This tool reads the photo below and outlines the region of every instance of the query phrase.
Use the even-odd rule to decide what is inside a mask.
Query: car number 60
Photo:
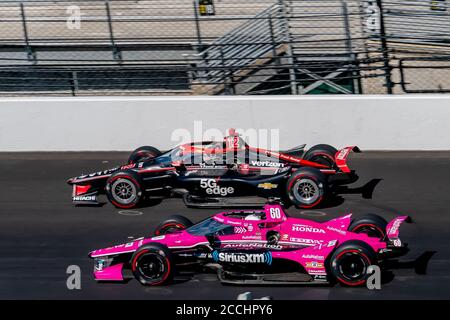
[[[281,217],[281,213],[279,208],[270,208],[270,217],[273,219],[280,219]]]

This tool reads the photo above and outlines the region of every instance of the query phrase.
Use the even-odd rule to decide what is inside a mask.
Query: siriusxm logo
[[[255,263],[260,264],[265,263],[271,266],[272,260],[272,255],[270,252],[260,253],[232,253],[213,251],[212,256],[213,260],[217,262],[240,263]]]

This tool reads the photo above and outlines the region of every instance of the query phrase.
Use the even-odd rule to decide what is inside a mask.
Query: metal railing
[[[0,1],[0,95],[35,94],[242,94],[386,93],[448,92],[450,77],[448,65],[450,54],[450,15],[449,0],[262,0],[215,0],[207,2],[196,0],[173,0],[169,2],[160,0],[64,0],[54,1],[42,0],[10,1]],[[215,7],[205,8],[203,3],[210,3]]]
[[[210,92],[217,88],[216,84],[224,84],[219,91],[225,90],[228,93],[234,93],[233,87],[228,84],[232,84],[252,72],[251,66],[263,64],[268,60],[275,59],[284,50],[280,48],[287,43],[288,37],[288,31],[282,6],[277,2],[256,15],[250,20],[248,20],[208,45],[206,49],[197,54],[184,55],[195,66],[194,70],[191,74],[192,79],[196,80],[200,79],[201,84],[213,84],[206,92]]]

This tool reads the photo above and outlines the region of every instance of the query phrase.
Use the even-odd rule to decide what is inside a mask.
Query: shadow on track
[[[382,283],[388,283],[392,281],[396,277],[392,271],[392,270],[405,269],[414,269],[415,273],[421,275],[425,275],[427,272],[428,264],[432,257],[437,251],[426,251],[415,259],[405,260],[402,261],[397,259],[387,260],[383,263]]]
[[[346,186],[338,186],[335,191],[338,194],[361,194],[364,199],[372,199],[373,195],[373,193],[376,187],[383,179],[378,178],[376,179],[372,179],[368,182],[362,186],[354,188],[353,188]]]
[[[432,257],[437,251],[426,251],[417,258],[413,260],[406,260],[402,261],[397,259],[387,260],[384,266],[387,269],[414,269],[417,274],[425,275],[427,270],[428,264]]]
[[[374,190],[377,186],[383,179],[378,178],[376,179],[372,179],[364,185],[357,187],[353,188],[346,185],[339,185],[334,187],[333,192],[328,198],[316,207],[313,209],[323,209],[335,207],[339,206],[346,201],[342,195],[349,194],[361,194],[363,199],[372,199]]]

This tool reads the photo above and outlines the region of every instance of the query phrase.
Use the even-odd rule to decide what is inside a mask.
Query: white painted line
[[[315,217],[320,216],[326,216],[327,214],[327,213],[320,211],[312,210],[310,211],[300,211],[300,214],[307,216],[311,216]]]
[[[120,213],[118,214],[125,216],[138,216],[143,215],[143,212],[142,211],[132,210],[122,210],[117,212]]]

